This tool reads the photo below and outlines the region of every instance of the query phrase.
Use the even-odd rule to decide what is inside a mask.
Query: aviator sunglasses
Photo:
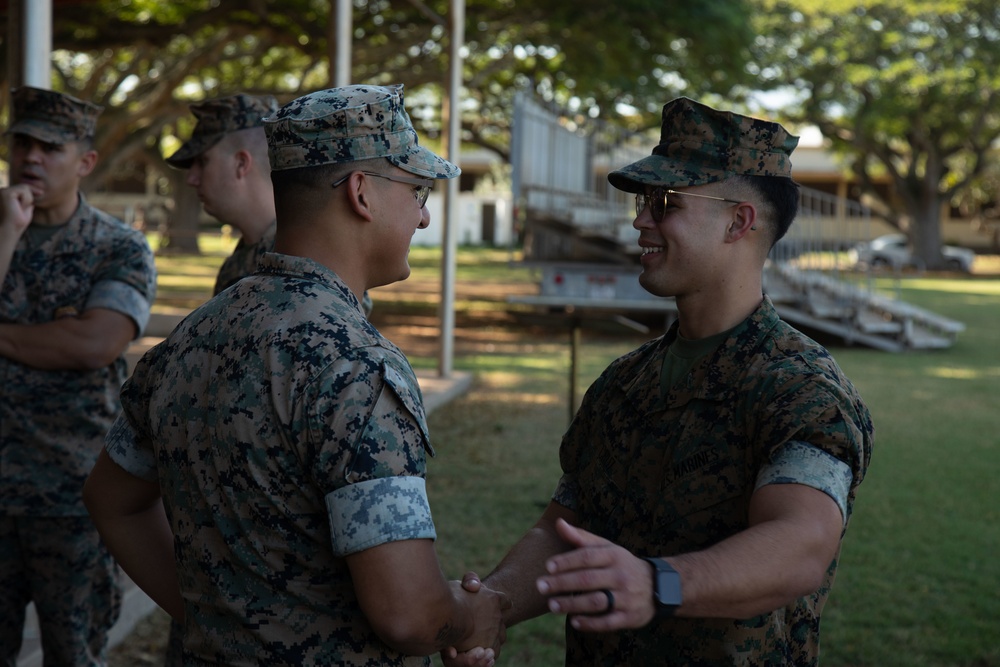
[[[652,218],[657,223],[661,222],[665,213],[668,202],[668,195],[672,196],[677,195],[702,198],[733,203],[742,203],[741,201],[733,200],[720,197],[675,191],[675,190],[658,187],[651,190],[648,194],[645,192],[636,193],[636,216],[638,217],[648,205]]]
[[[425,205],[435,182],[431,179],[417,178],[395,175],[389,175],[366,171],[360,171],[366,175],[381,178],[392,181],[417,186],[414,190],[414,196],[422,209]],[[335,188],[347,181],[352,174],[349,174],[333,183],[330,187]]]

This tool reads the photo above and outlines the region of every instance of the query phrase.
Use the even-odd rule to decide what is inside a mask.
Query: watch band
[[[665,559],[656,557],[644,558],[653,566],[653,599],[656,612],[656,618],[665,618],[673,616],[675,611],[682,603],[682,596],[680,575]]]

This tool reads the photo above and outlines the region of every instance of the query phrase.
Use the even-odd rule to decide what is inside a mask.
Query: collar
[[[679,322],[675,321],[665,334],[638,361],[640,365],[635,371],[619,375],[619,382],[630,403],[642,412],[651,412],[682,405],[693,399],[719,401],[732,391],[737,377],[741,376],[751,364],[762,342],[780,323],[780,319],[770,299],[765,295],[756,310],[741,323],[734,328],[713,354],[706,357],[693,368],[687,379],[674,388],[665,399],[660,396],[660,374],[667,349],[677,339]]]

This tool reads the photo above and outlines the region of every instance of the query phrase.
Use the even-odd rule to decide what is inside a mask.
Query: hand
[[[499,597],[501,615],[498,621],[496,637],[491,645],[486,649],[486,643],[469,647],[472,643],[472,638],[460,647],[450,647],[440,653],[444,667],[493,667],[498,656],[502,645],[506,640],[505,626],[502,621],[502,612],[509,609],[511,605],[509,598],[502,594],[483,586],[477,574],[473,572],[466,572],[460,584],[461,588],[468,593],[476,594],[484,591]],[[475,635],[480,634],[479,630],[480,626],[477,621]]]
[[[651,566],[622,547],[559,519],[556,523],[556,531],[562,539],[577,548],[550,558],[546,564],[547,574],[536,581],[539,592],[549,597],[549,609],[554,613],[568,614],[573,628],[583,631],[604,631],[643,627],[653,619],[655,612],[653,601],[653,574]],[[610,592],[613,599],[613,609],[609,612],[609,598],[605,591]]]
[[[444,667],[494,667],[496,660],[496,655],[492,649],[486,649],[482,647],[477,647],[465,652],[460,652],[455,647],[450,647],[439,654]]]
[[[34,209],[34,196],[27,185],[19,184],[0,189],[0,231],[11,235],[14,240],[18,239],[31,222]]]
[[[450,583],[456,596],[468,596],[473,616],[473,634],[460,645],[454,647],[461,651],[466,651],[478,647],[485,647],[493,650],[494,654],[499,655],[500,648],[506,640],[506,633],[503,618],[503,612],[511,608],[511,602],[507,596],[480,584],[477,592],[470,592],[463,587],[462,582],[452,581]]]

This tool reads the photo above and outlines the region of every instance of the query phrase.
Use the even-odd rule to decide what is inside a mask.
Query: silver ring
[[[608,614],[614,611],[615,605],[615,599],[611,591],[607,589],[603,589],[602,591],[605,595],[607,599],[607,609],[602,613]]]

